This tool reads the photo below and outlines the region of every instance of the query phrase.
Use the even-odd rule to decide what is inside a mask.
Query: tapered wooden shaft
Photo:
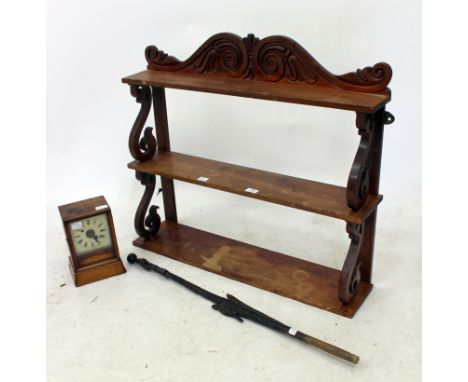
[[[359,363],[359,356],[358,356],[338,347],[323,341],[317,338],[308,335],[299,331],[297,331],[294,335],[290,335],[300,341],[313,346],[323,351],[333,355],[337,357],[355,364]]]

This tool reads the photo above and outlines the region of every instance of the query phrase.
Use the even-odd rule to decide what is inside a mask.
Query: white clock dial
[[[112,245],[108,221],[107,214],[103,214],[94,216],[70,223],[69,227],[74,247],[77,255],[81,255],[98,250],[111,247]]]

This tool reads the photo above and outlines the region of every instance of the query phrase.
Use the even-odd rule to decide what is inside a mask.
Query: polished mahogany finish
[[[373,287],[371,283],[361,282],[354,298],[349,304],[344,304],[337,298],[337,291],[340,280],[340,271],[321,265],[238,241],[181,224],[176,224],[169,222],[163,222],[156,240],[137,239],[132,243],[139,247],[171,258],[202,269],[302,302],[349,318],[353,317]]]
[[[170,88],[236,96],[316,106],[371,113],[378,109],[390,101],[390,95],[350,91],[334,88],[328,88],[298,83],[275,83],[262,81],[199,75],[187,73],[155,72],[157,71],[146,70],[121,79],[123,82],[132,85],[148,86],[164,88]]]
[[[152,159],[144,162],[134,161],[128,164],[128,168],[144,173],[159,175],[163,177],[179,180],[248,197],[324,215],[356,223],[362,223],[365,218],[371,214],[382,199],[382,195],[372,195],[366,198],[365,204],[358,210],[353,210],[347,203],[347,188],[333,185],[245,167],[174,152],[157,152]]]
[[[260,39],[251,34],[244,38],[230,33],[221,33],[211,37],[185,60],[180,60],[153,46],[146,48],[147,70],[121,79],[130,86],[132,94],[141,107],[129,138],[130,152],[135,160],[127,165],[136,172],[138,178],[146,188],[135,218],[135,227],[140,237],[133,244],[187,263],[326,310],[349,317],[353,316],[372,288],[371,280],[377,210],[383,196],[379,194],[379,184],[384,125],[393,123],[395,117],[384,109],[392,97],[388,85],[392,76],[391,66],[383,62],[341,75],[332,74],[294,40],[284,36],[272,36]],[[165,87],[349,110],[356,112],[356,127],[361,138],[349,175],[346,187],[336,186],[188,155],[171,151],[166,108]],[[344,220],[350,240],[350,246],[341,271],[336,270],[235,241],[178,224],[173,180],[179,180]],[[160,221],[155,206],[149,207],[156,175],[161,177],[166,222],[162,223],[158,233]],[[156,137],[150,127],[144,127],[152,101],[156,126]]]
[[[352,110],[363,112],[373,112],[390,101],[390,91],[387,86],[392,76],[391,67],[385,63],[378,63],[372,66],[342,75],[334,75],[323,67],[298,43],[286,36],[271,36],[260,40],[251,33],[245,39],[230,33],[222,33],[213,36],[185,61],[180,61],[154,46],[149,46],[145,53],[148,64],[148,70],[124,78],[123,82],[133,85],[174,88],[280,101]]]

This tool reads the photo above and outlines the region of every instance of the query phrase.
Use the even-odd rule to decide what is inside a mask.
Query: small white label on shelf
[[[207,177],[198,177],[197,180],[202,182],[206,182],[210,179]]]
[[[246,188],[245,191],[251,193],[255,194],[259,192],[259,190],[258,189],[250,188]]]
[[[71,223],[71,225],[70,225],[72,230],[74,231],[75,230],[79,230],[83,228],[83,224],[82,221],[79,221]]]
[[[291,327],[288,332],[291,336],[295,336],[296,332],[297,334],[297,329],[296,329],[292,327]]]
[[[106,204],[98,206],[97,207],[96,205],[95,210],[100,210],[108,208],[108,205]]]

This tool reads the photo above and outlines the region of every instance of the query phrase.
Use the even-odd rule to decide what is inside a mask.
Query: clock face
[[[72,222],[69,225],[74,248],[77,255],[87,254],[98,250],[112,247],[111,237],[109,227],[107,215],[105,212],[104,214],[98,215]]]

